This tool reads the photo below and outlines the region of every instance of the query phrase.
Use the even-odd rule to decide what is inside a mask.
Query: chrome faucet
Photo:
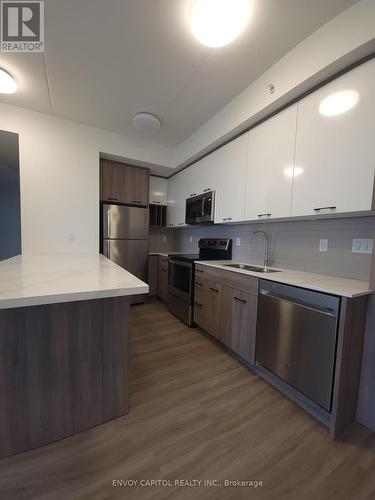
[[[259,233],[264,235],[264,268],[267,268],[269,264],[269,235],[264,231],[257,230],[250,234],[249,239],[249,245],[250,245],[252,241],[254,236]]]

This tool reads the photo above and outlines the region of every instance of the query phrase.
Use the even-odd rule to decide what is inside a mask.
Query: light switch
[[[371,254],[373,253],[373,239],[353,239],[352,246],[352,253]]]
[[[319,251],[322,252],[327,252],[328,250],[328,239],[320,239],[319,246]]]
[[[68,241],[69,243],[73,243],[75,240],[75,234],[73,231],[72,233],[68,233]]]
[[[240,237],[236,237],[236,246],[240,246],[241,244],[241,238]]]
[[[165,242],[167,242],[167,236],[165,235],[162,236],[162,241]]]
[[[192,243],[193,243],[193,238],[191,235],[189,238],[189,242]]]

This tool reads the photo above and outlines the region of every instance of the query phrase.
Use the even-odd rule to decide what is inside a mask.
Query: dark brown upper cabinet
[[[108,160],[101,160],[100,165],[100,197],[101,201],[146,206],[148,205],[149,193],[149,170],[144,168],[131,166]]]

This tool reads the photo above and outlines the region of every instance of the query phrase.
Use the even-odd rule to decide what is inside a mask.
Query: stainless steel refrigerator
[[[102,231],[103,239],[102,252],[108,258],[142,280],[146,281],[146,274],[149,243],[149,212],[147,208],[143,208],[103,204],[102,211]]]

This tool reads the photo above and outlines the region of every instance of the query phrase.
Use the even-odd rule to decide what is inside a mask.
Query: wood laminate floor
[[[375,435],[358,425],[354,426],[349,435],[340,442],[331,441],[325,428],[266,383],[243,367],[198,330],[188,328],[167,312],[163,304],[154,303],[132,308],[131,372],[131,410],[129,415],[54,444],[11,458],[0,460],[0,500],[39,500],[172,499],[198,499],[233,500],[238,499],[341,500],[375,499]],[[172,485],[165,487],[113,487],[112,480],[170,480]],[[217,480],[224,486],[176,487],[173,480]],[[225,487],[224,480],[263,480],[263,487]]]

